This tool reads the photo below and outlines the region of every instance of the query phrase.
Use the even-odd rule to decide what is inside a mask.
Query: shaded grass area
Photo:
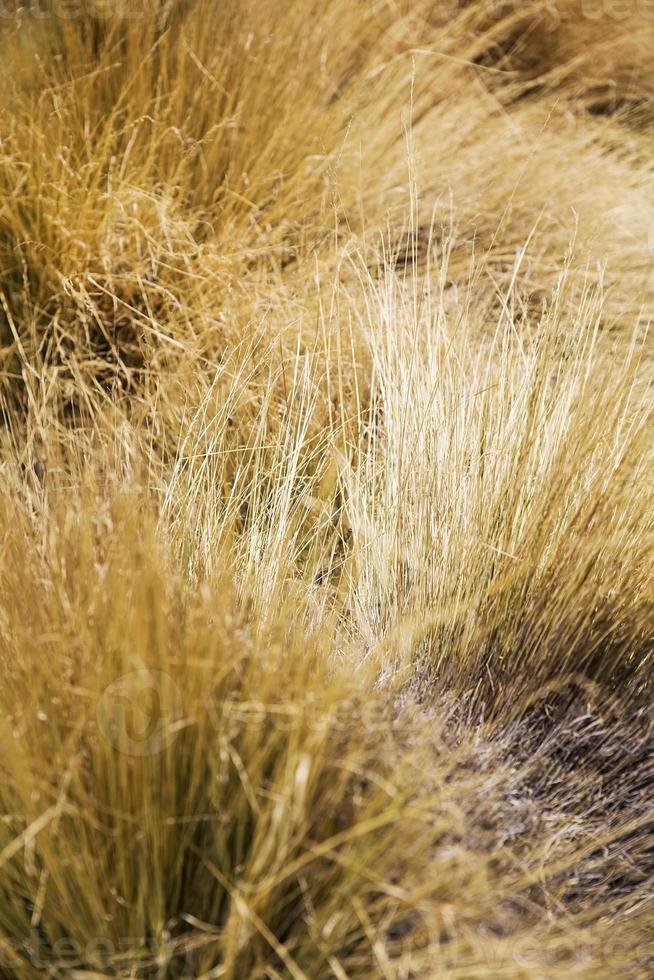
[[[22,975],[69,975],[73,969],[146,976],[163,969],[170,976],[250,976],[413,975],[409,971],[480,974],[492,964],[512,976],[517,958],[528,975],[584,975],[585,965],[649,963],[646,904],[651,852],[647,807],[646,734],[616,743],[616,734],[625,730],[624,704],[588,706],[589,688],[562,714],[546,691],[517,724],[471,725],[461,702],[442,695],[432,707],[419,706],[393,681],[379,689],[369,671],[333,666],[335,634],[325,621],[315,630],[293,626],[292,607],[281,609],[267,627],[245,614],[227,579],[192,588],[175,574],[142,500],[125,492],[107,506],[86,510],[72,537],[68,503],[40,522],[50,541],[46,555],[23,524],[4,534],[4,550],[21,549],[24,561],[3,563],[4,609],[2,799],[3,962]],[[590,905],[599,898],[611,923],[597,919]],[[158,695],[157,711],[139,700],[150,691]]]

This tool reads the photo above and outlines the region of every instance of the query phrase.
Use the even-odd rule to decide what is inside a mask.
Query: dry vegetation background
[[[28,7],[4,1],[0,25],[0,977],[324,979],[645,978],[654,976],[651,669],[654,644],[654,464],[651,319],[654,306],[654,4],[643,0],[451,0],[134,0],[121,4],[46,0]]]

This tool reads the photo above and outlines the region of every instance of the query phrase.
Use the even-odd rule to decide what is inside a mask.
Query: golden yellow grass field
[[[654,652],[654,338],[654,2],[643,0],[71,0],[5,1],[0,12],[0,977],[349,980],[646,980],[654,975],[654,777],[652,687]]]

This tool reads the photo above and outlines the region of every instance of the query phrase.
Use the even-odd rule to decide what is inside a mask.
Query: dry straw
[[[0,26],[0,977],[326,978],[646,978],[652,976],[652,695],[654,519],[652,396],[652,18],[646,3],[469,3],[241,0],[65,5],[5,5]]]

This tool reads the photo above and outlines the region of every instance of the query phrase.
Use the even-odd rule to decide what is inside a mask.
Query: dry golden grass
[[[653,4],[641,2],[466,2],[218,0],[67,5],[49,0],[29,9],[6,5],[0,28],[0,965],[1,977],[331,978],[648,978],[653,971],[652,679],[654,644],[654,463],[651,318],[654,309]]]

